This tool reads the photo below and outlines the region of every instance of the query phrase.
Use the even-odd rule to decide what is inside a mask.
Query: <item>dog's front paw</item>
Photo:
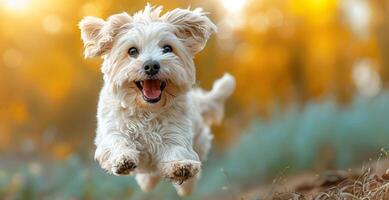
[[[111,172],[115,175],[121,176],[124,175],[129,175],[132,171],[136,169],[137,165],[137,160],[127,155],[122,155],[115,158],[111,161],[112,163]]]
[[[134,161],[123,158],[123,159],[115,163],[112,168],[112,172],[116,175],[127,175],[134,170],[137,166]]]
[[[183,183],[187,180],[193,177],[199,172],[201,165],[201,163],[197,161],[191,160],[182,160],[178,161],[171,161],[164,164],[163,172],[165,177],[172,181],[173,182],[180,185]]]

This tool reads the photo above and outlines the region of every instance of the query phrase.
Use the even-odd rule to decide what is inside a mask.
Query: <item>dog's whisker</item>
[[[177,96],[170,93],[167,91],[165,92],[173,97],[175,97]]]

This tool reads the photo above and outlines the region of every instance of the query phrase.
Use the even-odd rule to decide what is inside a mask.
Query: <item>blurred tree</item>
[[[389,81],[389,59],[385,55],[389,50],[389,41],[387,37],[389,30],[389,6],[387,0],[362,1],[362,13],[347,4],[348,0],[297,0],[293,1],[275,0],[203,1],[154,0],[153,5],[162,5],[168,10],[178,7],[203,7],[219,27],[218,35],[212,37],[204,51],[196,57],[198,81],[199,86],[209,89],[216,78],[226,71],[237,77],[237,89],[232,99],[228,103],[226,123],[216,129],[216,144],[222,145],[232,141],[251,120],[255,116],[259,115],[270,118],[271,111],[276,107],[285,108],[293,104],[301,105],[313,100],[319,100],[327,96],[336,96],[340,103],[348,104],[356,92],[354,76],[355,66],[361,59],[369,60],[367,67],[373,72],[379,72],[385,85]],[[54,1],[44,0],[24,1],[20,4],[10,4],[10,0],[0,2],[0,151],[23,152],[23,145],[33,143],[40,148],[44,148],[58,157],[63,157],[73,150],[91,149],[94,135],[96,102],[102,82],[99,66],[101,59],[83,60],[82,45],[77,24],[82,17],[90,15],[106,18],[114,13],[126,11],[132,13],[143,8],[147,1],[116,0],[112,1]],[[372,34],[362,37],[357,25],[365,21],[372,27]],[[366,10],[374,14],[372,19],[363,21]],[[348,21],[349,11],[356,20]],[[24,142],[27,137],[33,142]]]

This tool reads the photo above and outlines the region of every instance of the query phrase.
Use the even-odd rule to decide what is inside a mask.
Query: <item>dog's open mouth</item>
[[[135,82],[135,83],[138,88],[142,93],[143,94],[143,98],[146,102],[151,103],[156,103],[160,101],[162,94],[162,93],[166,86],[166,81],[164,81],[157,79],[146,79],[148,80],[136,81]]]

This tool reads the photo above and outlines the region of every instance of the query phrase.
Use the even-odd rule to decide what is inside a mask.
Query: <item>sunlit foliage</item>
[[[216,144],[226,144],[238,135],[254,116],[270,117],[271,110],[276,107],[283,108],[328,96],[335,96],[339,103],[346,106],[355,95],[359,94],[371,97],[377,95],[389,79],[389,62],[386,55],[389,49],[387,37],[389,20],[387,15],[388,1],[340,0],[236,0],[203,1],[158,0],[150,2],[155,5],[163,5],[166,10],[178,7],[204,7],[219,27],[219,32],[210,41],[205,50],[196,57],[198,83],[201,87],[210,88],[213,81],[227,71],[236,76],[238,83],[236,92],[228,104],[226,121],[223,126],[216,128]],[[91,150],[95,126],[95,109],[99,89],[102,83],[99,67],[101,60],[83,60],[81,43],[77,23],[83,16],[90,15],[106,18],[111,14],[124,11],[133,12],[142,9],[147,1],[125,0],[102,1],[46,0],[5,0],[0,2],[0,152],[16,152],[28,155],[35,154],[43,148],[48,155],[61,160],[74,151],[87,152]]]

